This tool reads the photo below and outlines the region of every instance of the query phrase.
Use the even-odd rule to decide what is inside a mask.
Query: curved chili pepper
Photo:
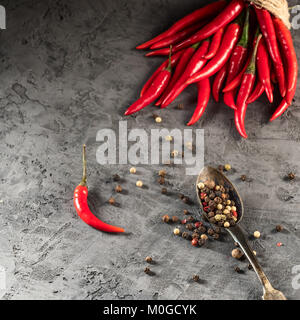
[[[250,63],[251,59],[251,53],[248,57],[246,62],[242,70],[241,71],[230,83],[226,84],[225,88],[223,90],[224,93],[235,89],[240,85],[244,74],[246,71]],[[255,47],[257,39],[257,36],[255,36],[253,42],[253,48]]]
[[[167,86],[171,78],[172,66],[171,55],[170,53],[168,67],[159,72],[159,73],[156,77],[151,85],[142,97],[141,97],[135,102],[126,110],[125,115],[130,115],[139,111],[147,106],[156,100],[163,93]]]
[[[169,60],[168,58],[167,60],[163,62],[157,70],[156,70],[145,84],[142,89],[140,93],[140,97],[142,97],[152,84],[157,75],[165,68],[168,66]],[[179,51],[181,52],[178,52],[173,55],[172,54],[171,62],[172,68],[175,67],[184,51]]]
[[[273,18],[273,20],[278,40],[282,48],[282,53],[284,56],[287,67],[286,73],[287,77],[287,90],[286,94],[285,99],[287,103],[291,103],[294,97],[295,93],[295,89],[297,85],[298,73],[298,65],[297,58],[291,34],[290,32],[283,22],[283,21],[278,18]]]
[[[249,36],[249,9],[247,7],[245,20],[242,34],[241,38],[238,43],[235,47],[229,61],[228,75],[227,77],[226,84],[230,83],[234,78],[241,70],[243,66],[246,61],[248,52]],[[236,90],[230,90],[232,91],[225,92],[223,98],[225,104],[231,108],[236,109],[235,98]]]
[[[273,22],[270,13],[265,9],[260,9],[255,7],[255,10],[259,24],[261,30],[265,40],[269,52],[274,66],[278,81],[279,85],[280,92],[282,97],[284,97],[286,92],[285,77],[282,60],[278,46],[277,39]]]
[[[224,9],[227,4],[226,0],[222,0],[209,4],[204,7],[197,10],[186,16],[178,21],[166,31],[149,41],[141,45],[137,46],[137,49],[146,49],[155,43],[164,39],[179,32],[193,24],[201,19],[213,17],[217,13]]]
[[[255,88],[247,100],[247,102],[245,103],[249,104],[253,103],[255,101],[262,95],[265,90],[265,88],[263,84],[259,81],[258,82]]]
[[[193,115],[191,119],[188,123],[187,126],[191,126],[197,122],[202,116],[205,111],[209,101],[211,89],[210,86],[210,82],[208,78],[203,80],[202,80],[197,83],[198,91],[198,101],[197,106]]]
[[[74,199],[73,197],[74,206],[79,216],[84,222],[92,227],[104,232],[113,233],[123,233],[124,229],[119,227],[113,226],[105,223],[100,220],[93,214],[89,208],[87,200],[88,194],[87,182],[86,171],[86,147],[84,144],[83,149],[83,175],[82,179],[80,183],[76,188],[74,192]]]
[[[194,35],[182,42],[174,46],[174,52],[175,52],[207,38],[214,34],[221,28],[225,27],[237,17],[240,15],[245,6],[245,2],[242,0],[232,0],[224,10],[214,19]]]
[[[264,39],[261,39],[260,43],[258,47],[257,56],[257,66],[259,78],[261,83],[264,87],[269,101],[272,103],[273,101],[273,93],[270,76],[270,63],[269,54],[268,54]]]
[[[270,122],[274,121],[275,120],[278,118],[289,108],[290,104],[291,103],[289,103],[284,99],[283,98],[280,104],[272,116],[270,120]]]
[[[187,85],[194,83],[206,78],[210,77],[220,70],[230,57],[233,50],[238,40],[241,28],[239,24],[236,22],[229,25],[226,30],[219,50],[215,57],[211,60],[209,62],[200,72],[198,72],[189,78],[186,82]]]
[[[204,58],[208,60],[212,59],[216,54],[220,46],[222,38],[224,32],[224,28],[220,28],[215,34],[212,39],[208,52],[205,56]]]
[[[235,112],[235,124],[238,131],[242,137],[246,138],[248,137],[246,133],[244,124],[247,107],[248,106],[247,101],[250,95],[254,85],[255,80],[256,64],[256,58],[258,45],[261,38],[261,34],[257,37],[257,41],[251,58],[251,61],[243,77],[242,81],[237,98],[237,109]]]
[[[153,50],[165,48],[171,46],[169,45],[174,45],[180,41],[184,40],[187,36],[189,36],[202,27],[206,22],[207,21],[203,21],[201,22],[196,24],[176,34],[170,36],[156,43],[149,48],[152,50]]]
[[[187,48],[180,58],[180,59],[173,75],[171,80],[168,85],[168,86],[162,96],[155,104],[157,106],[161,105],[164,100],[175,85],[184,72],[191,58],[200,45],[200,43],[194,45],[189,48]]]
[[[202,57],[207,53],[207,52],[209,45],[209,39],[206,40],[202,42],[202,43],[191,59],[185,71],[174,86],[173,88],[169,93],[164,100],[161,105],[161,108],[164,108],[168,106],[171,102],[175,100],[178,95],[186,88],[185,82],[189,77],[197,72],[202,69],[205,64],[207,60]]]
[[[216,75],[214,81],[213,80],[212,93],[213,97],[216,102],[219,102],[219,95],[222,89],[222,87],[225,82],[227,74],[228,64],[227,62],[219,71]]]

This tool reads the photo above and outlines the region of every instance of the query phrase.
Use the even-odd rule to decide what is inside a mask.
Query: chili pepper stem
[[[87,184],[87,173],[86,166],[87,168],[86,155],[86,146],[84,143],[83,148],[82,160],[83,162],[83,174],[82,179],[80,183],[81,186],[86,186]]]

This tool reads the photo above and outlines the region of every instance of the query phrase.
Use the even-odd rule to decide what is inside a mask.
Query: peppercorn
[[[223,165],[219,165],[218,168],[218,169],[221,173],[222,171],[223,173],[224,167]]]
[[[168,141],[172,141],[173,139],[173,137],[169,135],[165,137],[165,140]]]
[[[259,231],[255,231],[253,234],[254,237],[258,239],[258,237],[259,239],[261,235]]]
[[[196,246],[194,247],[198,246],[198,242],[197,238],[194,238],[191,242],[192,246]]]
[[[231,169],[231,165],[229,164],[225,164],[224,168],[226,171],[230,171]]]
[[[198,189],[202,190],[202,189],[206,188],[205,187],[204,183],[200,182],[200,184],[199,182],[197,186],[198,188]]]
[[[163,222],[168,223],[169,223],[170,219],[171,218],[167,215],[164,215],[162,218]]]
[[[208,241],[208,236],[206,234],[202,234],[201,237],[201,239],[206,241],[207,239]]]
[[[242,175],[241,178],[241,180],[245,182],[247,180],[247,176],[246,175]]]
[[[209,195],[209,197],[212,201],[216,196],[214,192],[211,192]]]
[[[215,182],[212,180],[207,180],[205,183],[206,186],[210,189],[214,189],[215,187]]]
[[[181,234],[181,232],[179,228],[175,228],[173,231],[174,235],[178,235],[177,236]]]
[[[115,190],[117,193],[121,193],[122,191],[122,187],[119,185],[118,184],[115,188]]]
[[[182,110],[184,109],[184,105],[185,104],[181,103],[177,105],[177,109]]]
[[[218,185],[216,186],[215,187],[215,191],[219,191],[220,190],[220,186]]]
[[[253,269],[253,266],[250,264],[248,264],[248,269],[251,270]]]
[[[214,200],[215,203],[220,204],[222,203],[222,199],[220,197],[216,197]],[[222,209],[222,208],[221,207],[221,209]]]
[[[281,247],[283,244],[280,242],[278,242],[277,245],[277,247]]]
[[[162,194],[167,194],[167,189],[166,188],[162,188],[161,191]]]
[[[179,193],[178,195],[181,200],[185,197],[182,193]]]
[[[144,272],[148,275],[154,275],[154,272],[151,271],[149,267],[146,267],[144,270]]]
[[[278,232],[282,232],[283,228],[283,226],[279,225],[276,226],[276,231]]]
[[[230,223],[229,222],[225,222],[224,225],[225,228],[229,228],[230,227]]]
[[[221,228],[220,227],[216,227],[215,230],[216,233],[219,234],[221,233]]]
[[[218,233],[214,233],[212,236],[214,240],[219,240],[220,236]]]
[[[185,210],[183,211],[184,215],[189,215],[189,211],[187,210]]]
[[[222,210],[223,208],[222,204],[218,204],[217,207],[218,210]]]
[[[137,168],[134,167],[130,168],[130,172],[131,174],[135,174],[137,170],[135,169]]]
[[[140,188],[144,187],[143,186],[143,182],[139,180],[139,181],[136,182],[136,186]]]
[[[178,156],[179,154],[180,153],[176,150],[173,150],[171,153],[171,157],[174,158]]]
[[[120,180],[120,176],[118,174],[114,174],[113,177],[113,179],[115,182]]]
[[[115,205],[116,203],[115,199],[112,197],[109,199],[109,204],[111,205]]]
[[[160,177],[158,180],[158,183],[161,185],[165,184],[165,178],[164,177]]]
[[[194,226],[192,224],[188,224],[187,223],[186,228],[191,231],[194,230]]]
[[[232,251],[232,257],[239,260],[240,259],[243,257],[244,253],[238,248],[237,248],[233,250]]]
[[[201,247],[206,244],[206,240],[202,239],[201,239],[198,241],[198,245]]]
[[[166,175],[166,171],[164,170],[160,170],[158,174],[159,174],[160,177],[165,177]]]
[[[199,282],[200,278],[198,275],[193,275],[193,281],[195,282]]]
[[[202,222],[196,222],[195,224],[195,228],[199,228],[204,225],[203,224]]]
[[[234,270],[236,271],[234,272],[240,273],[243,271],[237,266],[236,266]]]
[[[162,118],[158,116],[156,117],[155,118],[155,122],[157,123],[161,123],[162,122]]]
[[[182,234],[182,238],[189,240],[191,239],[191,235],[187,232],[183,232]]]
[[[172,222],[175,223],[176,223],[180,220],[179,219],[177,216],[173,216],[172,218]]]
[[[194,222],[195,220],[196,219],[192,216],[189,216],[187,219],[188,222]]]
[[[187,219],[183,219],[181,222],[181,224],[185,224],[184,225],[187,223]]]
[[[253,253],[256,257],[257,253],[257,252],[253,250]]]
[[[199,239],[200,235],[198,233],[194,232],[192,235],[192,239],[196,239],[195,238]]]
[[[210,200],[210,199],[207,195],[204,199],[204,202],[207,204]]]
[[[296,176],[295,175],[293,172],[290,172],[288,175],[288,179],[290,180],[294,180]]]
[[[209,219],[209,221],[211,224],[215,224],[217,222],[215,218],[216,217],[213,217]]]
[[[213,236],[215,232],[214,231],[212,228],[209,228],[207,232],[209,234],[207,235]]]
[[[208,213],[208,218],[213,218],[215,215],[215,213],[211,211],[211,212]]]
[[[220,190],[222,193],[226,192],[226,190],[224,186],[220,186]]]
[[[202,226],[201,225],[198,229],[199,232],[203,234],[206,233],[207,230],[206,227]]]
[[[181,200],[185,203],[188,204],[190,204],[190,200],[189,197],[185,197]]]
[[[153,260],[152,259],[150,256],[147,256],[145,259],[146,262],[150,264],[150,262],[151,264]]]

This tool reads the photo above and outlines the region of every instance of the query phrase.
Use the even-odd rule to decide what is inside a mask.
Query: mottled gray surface
[[[167,188],[173,193],[168,197],[161,195],[156,175],[159,167],[139,166],[137,177],[129,174],[130,165],[114,166],[99,166],[96,161],[96,132],[106,127],[116,129],[125,109],[137,96],[142,84],[162,59],[144,59],[143,53],[134,50],[134,46],[164,29],[173,21],[207,1],[130,0],[48,1],[5,1],[7,12],[7,30],[1,32],[0,65],[1,148],[0,239],[0,264],[7,270],[7,288],[4,299],[260,299],[262,291],[253,271],[247,271],[247,262],[236,262],[229,256],[234,244],[227,235],[219,242],[210,242],[206,248],[195,249],[187,242],[172,235],[172,227],[161,223],[161,217],[164,213],[181,215],[186,206],[178,199],[177,193],[182,191],[196,201],[193,184],[196,178],[187,176],[182,165],[168,168]],[[247,118],[248,141],[241,140],[234,127],[232,111],[223,105],[211,102],[205,115],[196,127],[205,129],[205,159],[207,164],[230,163],[234,169],[229,176],[236,184],[245,201],[246,211],[243,225],[251,233],[258,229],[262,234],[261,239],[252,242],[261,263],[272,282],[291,299],[300,298],[300,292],[292,288],[292,267],[300,264],[299,178],[292,182],[285,180],[286,173],[293,171],[300,176],[300,101],[298,89],[296,101],[291,109],[280,119],[271,124],[267,121],[274,107],[269,106],[263,97],[249,108]],[[81,176],[81,146],[85,142],[88,146],[90,203],[95,213],[105,221],[123,226],[131,233],[126,236],[113,236],[93,230],[78,219],[72,204],[73,191]],[[195,91],[191,88],[179,100],[185,104],[185,111],[176,110],[174,105],[167,110],[157,111],[163,118],[163,124],[157,125],[152,118],[154,108],[150,107],[128,121],[129,128],[182,128],[192,113]],[[120,207],[110,207],[107,203],[115,185],[111,178],[115,172],[123,178],[122,185],[126,192],[115,196]],[[151,255],[157,263],[152,268],[157,276],[151,277],[143,273],[146,255]],[[300,30],[293,32],[295,45],[300,56]],[[274,233],[274,227],[280,223],[285,227],[285,233]],[[148,188],[138,189],[134,186],[138,177]],[[193,274],[200,274],[201,281],[198,285],[190,280]],[[250,177],[251,182],[241,182],[239,178],[242,173]],[[237,264],[246,272],[240,275],[233,270]],[[285,245],[280,248],[275,245],[280,241]]]

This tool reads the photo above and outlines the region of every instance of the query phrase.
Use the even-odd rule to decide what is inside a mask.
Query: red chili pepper
[[[162,96],[155,104],[157,106],[161,105],[164,100],[182,75],[184,73],[187,66],[191,58],[200,45],[200,43],[194,45],[189,48],[187,48],[181,56],[179,61],[172,78],[167,87],[163,95]]]
[[[186,88],[185,81],[192,75],[201,70],[205,64],[207,60],[202,57],[207,53],[207,52],[209,45],[209,38],[202,43],[191,59],[185,71],[164,100],[161,105],[161,108],[164,108],[168,106],[171,102],[175,100],[178,95]]]
[[[197,83],[198,91],[198,103],[194,113],[191,119],[187,125],[187,126],[191,126],[197,122],[202,116],[205,111],[209,101],[211,89],[210,86],[210,82],[208,78],[203,80],[202,80]]]
[[[274,121],[275,120],[278,118],[289,108],[290,104],[291,103],[289,103],[284,99],[283,98],[280,104],[272,116],[270,120],[270,122]]]
[[[249,104],[253,103],[255,101],[262,95],[265,90],[265,88],[263,84],[259,81],[258,82],[255,88],[247,100],[247,102],[245,103]]]
[[[238,22],[236,22],[229,25],[226,30],[219,50],[215,57],[199,72],[190,77],[186,82],[187,85],[194,83],[206,78],[210,77],[220,70],[229,59],[234,48],[238,40],[241,28]]]
[[[217,32],[221,28],[225,27],[237,17],[240,15],[245,6],[245,2],[242,0],[232,0],[226,8],[209,23],[194,35],[188,39],[174,46],[174,51],[176,52],[181,49],[208,38],[209,37]]]
[[[248,106],[247,101],[250,95],[254,85],[255,80],[256,64],[256,58],[258,45],[261,38],[260,34],[257,39],[256,43],[251,59],[251,61],[243,77],[242,81],[237,98],[237,109],[235,112],[235,121],[236,127],[242,137],[246,138],[248,137],[246,133],[244,124],[247,107]]]
[[[170,51],[168,67],[159,72],[158,74],[151,85],[142,97],[141,97],[126,110],[125,115],[130,115],[139,111],[147,106],[156,100],[164,91],[166,89],[171,78],[172,67],[171,54],[172,51]]]
[[[216,102],[219,102],[219,95],[222,89],[222,87],[225,82],[227,74],[228,64],[227,62],[219,71],[216,75],[214,81],[213,80],[212,93],[213,97]]]
[[[220,46],[222,38],[224,32],[224,28],[220,28],[215,34],[212,39],[209,49],[208,53],[206,54],[204,58],[208,60],[212,59],[216,54]]]
[[[241,70],[243,66],[246,61],[248,52],[249,36],[249,8],[247,8],[243,31],[242,35],[240,40],[233,51],[233,52],[229,61],[228,74],[226,84],[230,83],[236,76]],[[236,110],[235,100],[236,90],[232,90],[225,93],[223,98],[226,105]]]
[[[257,66],[259,78],[261,83],[264,87],[269,101],[272,103],[273,101],[273,93],[270,76],[270,67],[271,67],[269,55],[267,51],[267,50],[264,39],[261,39],[258,49],[257,56]]]
[[[169,60],[168,58],[167,60],[163,62],[160,66],[152,75],[141,90],[140,97],[142,97],[152,84],[157,75],[165,68],[168,66]],[[178,52],[173,55],[172,56],[171,60],[172,68],[174,68],[178,62],[181,56],[184,52],[185,51],[181,51],[179,52]]]
[[[84,222],[92,227],[97,229],[101,231],[112,233],[123,233],[124,229],[119,227],[113,226],[105,223],[100,220],[90,211],[87,200],[88,194],[88,190],[86,180],[87,180],[86,173],[86,147],[84,144],[83,149],[83,176],[80,184],[76,188],[74,192],[74,206],[79,216]]]
[[[152,50],[154,50],[168,47],[171,45],[173,45],[185,39],[196,31],[200,29],[205,23],[207,21],[203,21],[201,22],[196,24],[176,34],[170,36],[156,43],[149,48]]]
[[[260,28],[266,42],[267,47],[274,65],[275,70],[279,84],[280,92],[283,98],[286,92],[285,80],[285,76],[281,57],[277,42],[277,39],[273,22],[270,13],[265,9],[260,9],[255,7],[255,9]]]
[[[282,48],[282,53],[287,66],[286,70],[287,88],[285,99],[287,103],[291,103],[294,97],[295,93],[295,89],[297,85],[298,73],[298,65],[297,58],[291,34],[290,32],[283,22],[283,21],[278,18],[273,18],[273,20],[276,32],[277,38]]]
[[[197,10],[186,16],[178,21],[171,27],[166,31],[149,41],[137,47],[137,49],[146,49],[155,43],[175,34],[203,19],[207,19],[214,16],[219,12],[224,9],[227,4],[226,0],[221,0],[216,2],[208,4],[204,7]]]

